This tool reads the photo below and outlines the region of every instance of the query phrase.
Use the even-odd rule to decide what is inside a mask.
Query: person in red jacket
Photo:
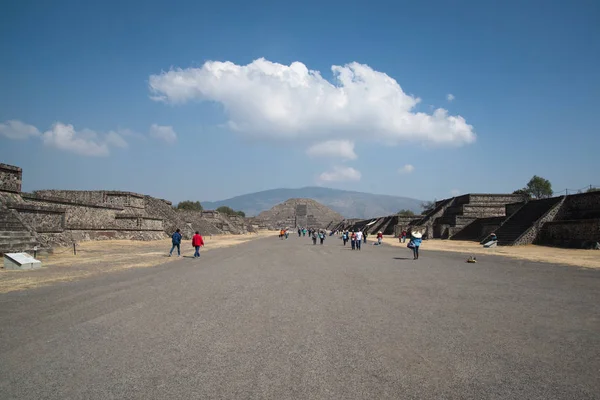
[[[194,258],[199,257],[200,257],[200,247],[204,245],[204,242],[202,236],[198,233],[200,232],[196,231],[195,234],[192,239],[192,244],[195,249]]]

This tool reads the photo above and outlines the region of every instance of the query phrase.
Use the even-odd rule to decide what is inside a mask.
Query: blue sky
[[[555,190],[599,184],[600,146],[597,112],[600,102],[600,3],[593,1],[322,2],[254,2],[106,1],[21,1],[0,4],[0,161],[24,168],[24,191],[52,188],[131,190],[177,201],[185,199],[214,200],[265,189],[316,185],[426,199],[449,197],[453,193],[482,192],[510,192],[524,185],[534,173],[550,179]]]

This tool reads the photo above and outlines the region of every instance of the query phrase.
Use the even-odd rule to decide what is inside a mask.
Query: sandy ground
[[[58,282],[71,281],[99,274],[133,268],[150,267],[176,260],[176,249],[173,257],[167,257],[171,246],[171,239],[155,241],[142,241],[120,240],[94,241],[82,242],[77,245],[77,255],[73,254],[72,248],[57,248],[53,254],[44,256],[37,256],[43,265],[43,269],[26,271],[0,270],[0,293],[8,292],[43,286]],[[242,235],[219,235],[204,237],[205,246],[201,249],[201,253],[214,249],[233,246],[267,236],[274,236],[279,232],[263,231],[258,233]],[[181,247],[183,257],[192,257],[194,252],[191,241],[184,241]]]
[[[568,249],[533,245],[515,246],[505,246],[493,248],[485,248],[477,242],[467,241],[441,240],[424,240],[421,247],[422,251],[432,250],[439,251],[457,252],[476,256],[480,254],[502,256],[531,261],[544,262],[591,268],[600,268],[600,251],[594,250]],[[406,247],[407,243],[399,243],[398,239],[390,236],[383,239],[384,243],[389,245]]]

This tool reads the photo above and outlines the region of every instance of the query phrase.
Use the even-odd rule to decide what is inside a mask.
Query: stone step
[[[0,232],[0,241],[3,242],[11,239],[20,238],[29,238],[34,237],[27,231],[14,231],[12,232]]]
[[[38,243],[23,242],[21,243],[6,244],[0,243],[0,253],[4,253],[12,251],[17,252],[32,250],[37,244]]]
[[[3,231],[13,231],[11,232],[18,231],[27,231],[27,230],[24,226],[20,225],[10,225],[8,226],[4,225],[0,225],[0,230]]]

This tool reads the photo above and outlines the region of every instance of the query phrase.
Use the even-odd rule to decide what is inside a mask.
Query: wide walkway
[[[0,295],[0,399],[496,399],[600,399],[600,271],[480,256],[478,264],[467,264],[462,254],[428,252],[425,241],[421,260],[414,262],[408,249],[366,245],[360,253],[342,247],[339,239],[327,238],[325,246],[313,246],[308,239],[292,236],[286,241],[270,238],[205,253],[200,260],[186,259],[153,268],[134,269],[52,286]]]

